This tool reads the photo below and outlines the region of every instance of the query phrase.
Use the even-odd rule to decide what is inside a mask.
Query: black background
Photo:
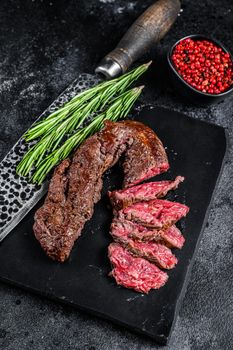
[[[140,1],[101,0],[91,1],[38,1],[2,0],[0,6],[0,119],[1,124],[0,153],[1,159],[22,133],[61,91],[82,71],[91,72],[102,56],[112,49],[126,29],[143,9],[153,2],[148,0]],[[212,35],[231,49],[233,45],[233,4],[231,0],[217,0],[195,1],[182,1],[183,11],[176,24],[160,45],[152,50],[151,57],[155,59],[155,64],[147,81],[147,88],[144,93],[143,102],[171,108],[201,119],[214,122],[228,128],[230,139],[230,152],[211,213],[208,227],[206,228],[196,260],[185,300],[175,328],[169,349],[185,350],[194,349],[231,349],[232,339],[233,298],[232,293],[232,249],[233,245],[232,230],[232,185],[233,177],[232,154],[232,99],[208,108],[193,107],[174,95],[169,83],[166,79],[161,80],[160,68],[163,56],[171,45],[182,36],[197,33]],[[8,350],[23,349],[140,349],[156,348],[152,342],[129,333],[103,321],[31,295],[19,290],[0,284],[0,348]]]

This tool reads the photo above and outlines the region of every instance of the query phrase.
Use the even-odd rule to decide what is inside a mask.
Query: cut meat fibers
[[[147,293],[152,289],[157,289],[161,287],[167,282],[168,276],[165,272],[160,270],[158,267],[144,259],[132,256],[125,248],[116,243],[112,243],[108,248],[108,253],[110,261],[113,267],[113,269],[110,274],[110,275],[114,277],[117,283],[118,284],[124,287],[133,289],[138,292]]]
[[[177,248],[181,249],[183,247],[185,240],[184,236],[183,236],[178,228],[174,225],[172,225],[172,226],[165,230],[160,231],[160,234],[162,238],[166,243],[168,245],[171,247]]]
[[[125,245],[127,249],[135,255],[144,258],[153,263],[164,269],[172,269],[177,263],[178,262],[176,257],[172,253],[170,249],[164,245],[154,242],[142,242],[131,240],[127,241],[129,242],[126,241]],[[124,244],[124,242],[122,239],[122,243]]]
[[[178,187],[179,183],[184,181],[184,177],[178,176],[174,181],[164,181],[152,182],[146,183],[125,189],[111,192],[109,192],[109,196],[114,209],[119,210],[135,203],[143,201],[147,201],[163,197],[168,193],[168,191],[176,189]]]
[[[162,243],[161,242],[163,241],[160,234],[160,231],[152,229],[149,229],[137,223],[127,220],[120,218],[115,217],[111,225],[111,234],[114,236],[118,236],[118,232],[121,232],[122,234],[123,235],[133,239],[135,239],[139,241],[154,241]]]
[[[156,230],[145,228],[143,229],[145,230],[138,230],[136,229],[131,232],[130,237],[135,240],[144,241],[156,241],[160,240],[165,243],[168,247],[173,248],[177,248],[181,249],[183,247],[185,240],[184,236],[183,236],[178,228],[174,225],[172,225],[172,226],[166,229],[162,230]]]
[[[139,224],[127,220],[115,218],[114,219],[111,226],[111,232],[112,236],[118,236],[119,232],[123,235],[137,241],[146,242],[153,241],[158,243],[162,243],[171,248],[177,248],[181,249],[184,244],[185,239],[178,228],[174,225],[164,230],[149,229]]]
[[[119,218],[122,218],[133,221],[148,227],[159,229],[164,229],[169,227],[183,217],[188,213],[189,209],[186,205],[175,202],[171,202],[166,200],[157,199],[146,202],[142,202],[134,204],[126,208],[119,211]]]
[[[177,263],[177,258],[174,256],[169,248],[162,244],[157,242],[144,242],[136,241],[130,238],[126,230],[122,230],[118,228],[117,230],[113,223],[113,228],[111,234],[115,241],[123,245],[128,250],[135,255],[144,258],[153,263],[154,263],[160,267],[166,269],[172,269]]]

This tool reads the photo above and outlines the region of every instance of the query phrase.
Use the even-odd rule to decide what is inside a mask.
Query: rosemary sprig
[[[27,142],[38,138],[44,135],[50,135],[51,131],[53,131],[56,126],[65,120],[68,120],[62,126],[68,128],[68,132],[73,128],[77,127],[82,124],[86,117],[96,111],[104,108],[114,95],[121,94],[136,80],[147,70],[151,62],[140,66],[129,72],[119,77],[102,83],[82,92],[73,98],[61,108],[51,114],[46,118],[38,122],[24,134],[24,137]],[[72,125],[70,124],[70,120],[72,120]]]
[[[62,146],[55,150],[51,153],[42,161],[41,161],[31,179],[33,183],[41,184],[44,180],[46,176],[54,166],[64,159],[67,158],[71,151],[78,147],[86,138],[92,135],[103,127],[103,121],[108,120],[115,121],[126,116],[139,96],[143,88],[143,86],[134,88],[125,92],[115,99],[109,108],[96,117],[85,127],[76,132],[76,133],[67,139]]]
[[[140,66],[118,78],[102,83],[79,94],[61,108],[51,114],[46,118],[34,124],[34,126],[25,133],[24,137],[27,142],[32,141],[39,138],[39,141],[31,147],[17,167],[17,172],[25,177],[29,173],[33,166],[38,167],[41,162],[48,153],[55,150],[63,140],[65,136],[80,128],[87,118],[94,113],[102,110],[110,103],[114,96],[121,94],[136,80],[147,70],[151,62]]]

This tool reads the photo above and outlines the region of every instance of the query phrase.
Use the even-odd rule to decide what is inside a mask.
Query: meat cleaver
[[[122,74],[140,57],[147,51],[166,34],[176,19],[180,10],[180,0],[159,0],[148,8],[133,24],[121,40],[115,49],[105,56],[97,67],[94,75],[84,73],[79,75],[63,93],[41,114],[37,121],[47,116],[83,90],[95,85],[103,79],[110,79]],[[14,146],[5,157],[0,164],[0,241],[2,241],[10,232],[25,216],[42,197],[46,193],[48,186],[48,181],[46,181],[40,186],[30,183],[27,179],[16,174],[16,167],[24,155],[34,143],[26,143],[22,137]]]

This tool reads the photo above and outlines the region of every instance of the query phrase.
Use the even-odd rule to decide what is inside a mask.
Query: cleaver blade
[[[95,70],[96,75],[81,73],[76,80],[41,114],[37,121],[45,117],[63,105],[80,92],[95,85],[101,81],[99,74],[106,78],[113,78],[127,71],[131,64],[137,60],[161,39],[169,30],[176,19],[180,11],[180,0],[159,0],[150,6],[133,24],[126,33],[113,51],[106,55]],[[0,163],[0,241],[2,241],[10,232],[38,202],[46,192],[48,188],[48,180],[41,186],[36,185],[27,181],[27,179],[16,174],[16,167],[24,155],[35,142],[26,143],[22,137]]]

